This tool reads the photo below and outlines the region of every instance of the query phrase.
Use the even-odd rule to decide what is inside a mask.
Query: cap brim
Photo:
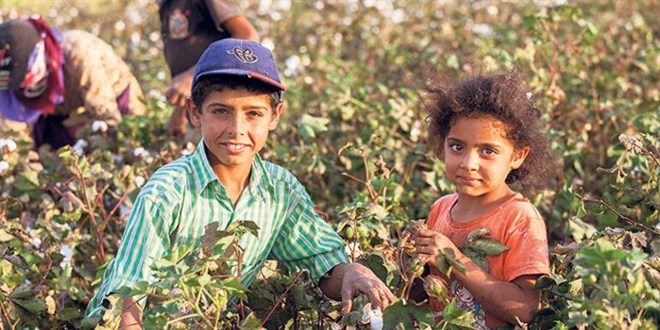
[[[235,69],[223,69],[221,70],[209,71],[202,74],[198,75],[196,81],[193,82],[193,85],[203,77],[215,75],[232,75],[241,76],[258,79],[265,83],[274,87],[286,93],[286,87],[282,84],[270,78],[260,74],[254,72]]]

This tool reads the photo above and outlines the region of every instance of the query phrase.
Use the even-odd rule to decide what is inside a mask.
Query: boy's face
[[[242,88],[234,89],[226,88],[220,91],[211,92],[203,101],[199,110],[189,98],[187,104],[192,124],[197,127],[201,126],[202,133],[207,149],[207,155],[214,171],[250,171],[253,157],[262,149],[266,142],[269,131],[276,129],[283,106],[282,102],[274,109],[272,109],[269,96],[263,93],[252,92]]]
[[[520,150],[515,150],[511,141],[507,138],[504,123],[490,116],[483,117],[459,117],[454,120],[445,140],[444,153],[446,174],[455,186],[459,196],[475,198],[484,198],[489,201],[495,200],[509,193],[509,188],[505,181],[510,171],[520,167],[529,151],[529,146]]]

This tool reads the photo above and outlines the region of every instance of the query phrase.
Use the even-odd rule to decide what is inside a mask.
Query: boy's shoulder
[[[263,160],[262,162],[264,170],[274,185],[283,184],[292,187],[302,186],[299,181],[290,171],[279,165],[271,162]]]
[[[189,160],[190,155],[187,155],[162,166],[153,173],[140,193],[141,195],[154,194],[160,195],[165,194],[177,194],[182,193],[184,189],[188,189],[191,185],[189,183],[194,176],[193,163]]]

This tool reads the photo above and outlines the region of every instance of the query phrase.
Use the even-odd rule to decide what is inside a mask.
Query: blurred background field
[[[276,57],[289,90],[285,96],[289,108],[263,154],[266,158],[291,170],[307,188],[319,211],[345,236],[353,257],[379,261],[389,269],[384,278],[394,289],[399,283],[386,252],[397,249],[398,234],[411,221],[425,218],[433,200],[452,190],[439,161],[425,148],[426,129],[420,91],[427,76],[440,73],[455,78],[474,72],[517,69],[529,83],[533,98],[544,112],[544,120],[561,164],[553,183],[538,196],[530,196],[546,220],[556,268],[543,306],[557,315],[552,319],[539,319],[537,323],[593,328],[613,324],[615,328],[657,328],[660,295],[657,284],[660,267],[658,236],[660,211],[659,175],[660,93],[658,84],[660,15],[659,1],[516,1],[320,0],[316,1],[246,0],[237,2]],[[17,142],[19,150],[1,153],[9,168],[0,175],[0,251],[6,254],[0,266],[0,301],[7,311],[0,323],[57,324],[66,327],[80,327],[81,312],[98,284],[98,267],[114,255],[132,199],[140,189],[135,177],[147,178],[159,166],[187,152],[190,146],[165,136],[163,125],[171,110],[162,95],[170,77],[162,53],[156,1],[0,1],[0,20],[39,13],[60,29],[84,29],[102,37],[129,63],[145,91],[149,114],[143,118],[130,118],[103,136],[84,129],[79,137],[88,143],[82,156],[45,150],[31,151],[29,140],[0,124],[0,134]],[[289,296],[265,326],[321,324],[328,328],[334,321],[313,298],[313,288],[306,288],[304,302]],[[25,311],[7,296],[26,282],[47,308]],[[276,293],[254,284],[266,304],[274,304],[294,274],[282,273],[271,286]],[[72,211],[62,195],[68,188],[80,202],[89,199],[95,202]],[[597,249],[595,260],[571,263],[590,249]],[[263,320],[269,310],[253,305],[256,316]],[[22,255],[26,262],[12,263],[10,256]],[[557,248],[556,244],[573,247],[572,253]],[[94,218],[106,221],[100,225],[91,225]],[[360,235],[346,235],[349,227]],[[147,156],[135,151],[143,147]]]

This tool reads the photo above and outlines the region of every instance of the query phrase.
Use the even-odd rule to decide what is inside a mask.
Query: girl
[[[454,85],[445,81],[434,81],[428,90],[430,97],[427,108],[430,127],[429,144],[436,155],[444,158],[446,175],[455,186],[456,192],[441,198],[434,203],[425,228],[418,228],[413,236],[419,257],[430,268],[432,276],[440,277],[458,305],[474,313],[474,328],[485,329],[531,321],[533,311],[539,307],[539,294],[534,287],[537,277],[549,273],[548,246],[544,221],[533,205],[512,187],[531,195],[542,186],[552,166],[549,144],[540,124],[540,113],[531,103],[531,94],[515,73],[497,75],[477,75]],[[484,231],[509,249],[497,255],[487,257],[487,265],[480,265],[465,254],[466,236],[476,230]],[[451,249],[458,262],[466,268],[464,273],[452,269],[448,278],[435,267],[436,256]],[[431,297],[430,304],[437,320],[441,319],[444,304]]]

